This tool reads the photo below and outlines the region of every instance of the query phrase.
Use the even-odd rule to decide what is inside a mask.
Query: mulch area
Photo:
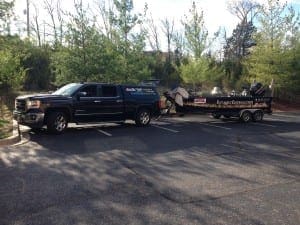
[[[7,95],[8,96],[0,96],[0,139],[2,139],[11,136],[13,132],[13,121],[12,112],[14,105],[14,96],[11,97]]]
[[[292,103],[281,101],[275,101],[272,103],[272,107],[273,111],[285,112],[289,112],[298,111],[300,112],[300,103]]]
[[[13,131],[12,114],[10,110],[5,106],[0,106],[0,139],[2,139],[11,136]]]

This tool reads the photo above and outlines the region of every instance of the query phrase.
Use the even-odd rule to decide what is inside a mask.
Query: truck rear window
[[[148,87],[126,87],[124,91],[130,95],[157,95],[156,91],[152,88]]]
[[[101,88],[101,97],[116,97],[117,95],[117,90],[116,86],[109,86],[103,85]]]

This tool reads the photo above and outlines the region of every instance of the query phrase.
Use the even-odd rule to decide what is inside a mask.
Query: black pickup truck
[[[22,96],[16,97],[15,104],[14,119],[23,125],[27,125],[33,129],[38,129],[46,125],[50,132],[58,134],[64,132],[70,122],[78,124],[82,123],[101,122],[123,122],[127,119],[134,120],[138,126],[144,126],[148,125],[152,117],[160,116],[160,97],[155,88],[151,86],[140,86],[118,85],[95,83],[72,83],[64,86],[51,94],[41,94]]]

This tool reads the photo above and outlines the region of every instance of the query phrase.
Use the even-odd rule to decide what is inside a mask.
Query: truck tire
[[[149,110],[145,109],[140,109],[137,113],[136,115],[135,122],[137,126],[146,126],[150,123],[151,119],[151,114]]]
[[[263,118],[264,114],[262,110],[258,110],[254,112],[252,116],[253,121],[255,122],[259,122],[263,120]]]
[[[240,119],[244,122],[247,123],[251,121],[252,119],[252,115],[250,111],[247,110],[241,113],[243,114],[240,115]]]
[[[63,133],[66,129],[68,125],[67,119],[66,115],[62,112],[51,112],[48,117],[47,122],[47,128],[49,132],[55,134],[59,134]]]

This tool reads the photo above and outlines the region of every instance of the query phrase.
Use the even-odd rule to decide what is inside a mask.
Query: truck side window
[[[86,97],[97,97],[97,86],[95,85],[89,85],[85,87],[80,90],[81,92],[85,92],[87,93]]]
[[[109,86],[103,85],[101,89],[102,89],[102,96],[100,97],[116,97],[117,95],[117,90],[116,86]]]

